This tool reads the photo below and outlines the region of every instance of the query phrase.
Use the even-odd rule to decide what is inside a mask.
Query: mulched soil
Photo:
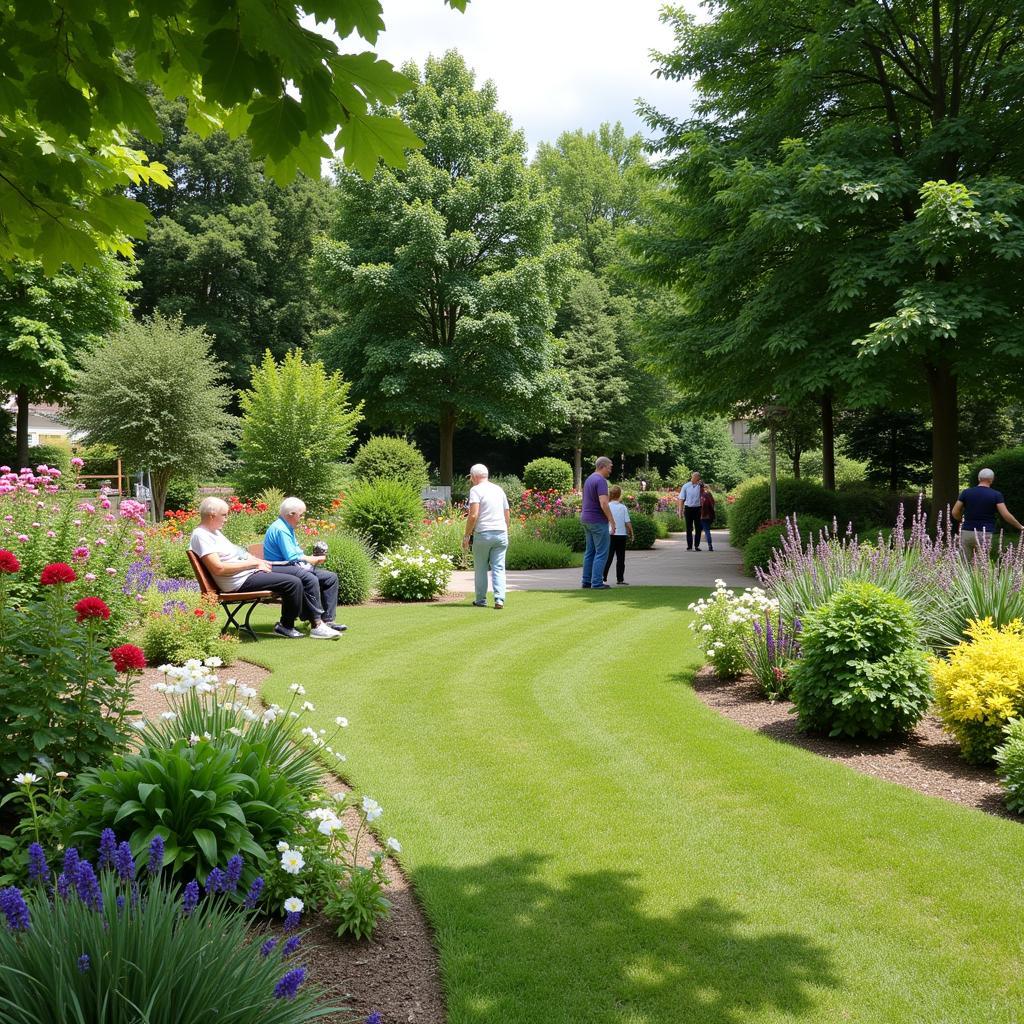
[[[330,923],[318,914],[304,915],[305,934],[301,962],[308,968],[313,983],[325,990],[326,1003],[344,1009],[322,1019],[340,1024],[378,1010],[385,1024],[444,1024],[446,1017],[437,954],[427,921],[409,883],[391,859],[385,862],[391,883],[385,893],[392,904],[391,916],[379,925],[372,940],[360,942],[337,938]],[[136,705],[145,717],[154,717],[168,708],[164,697],[150,687],[164,678],[154,669],[147,669],[136,687]],[[258,689],[269,673],[261,668],[241,661],[219,670],[220,679],[233,679]],[[325,776],[324,783],[329,793],[349,788],[335,776]],[[352,809],[343,816],[353,835],[358,817]],[[377,847],[373,839],[362,845],[366,856]],[[267,929],[272,933],[280,926]]]
[[[1008,812],[1002,803],[1002,791],[991,769],[968,764],[960,756],[958,744],[942,729],[940,719],[928,714],[909,736],[883,741],[854,741],[807,735],[797,731],[797,721],[791,701],[767,701],[760,687],[750,676],[729,683],[721,680],[706,666],[697,672],[693,683],[696,693],[706,704],[732,720],[774,739],[844,763],[855,770],[934,796],[990,813],[1020,821],[1019,817]]]

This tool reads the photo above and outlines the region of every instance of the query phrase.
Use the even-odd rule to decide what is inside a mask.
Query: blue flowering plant
[[[29,864],[28,846],[31,842],[41,846],[61,844],[68,815],[68,771],[56,771],[51,761],[45,757],[39,757],[30,770],[19,772],[4,785],[0,782],[0,791],[7,787],[8,791],[0,801],[0,809],[5,809],[5,816],[15,815],[8,834],[0,834],[0,853],[5,854],[0,861],[0,887],[23,881],[27,876]]]
[[[788,674],[793,661],[800,656],[799,635],[801,624],[799,618],[787,623],[779,608],[768,605],[759,617],[752,620],[752,631],[743,638],[743,649],[749,669],[770,701],[786,698],[789,694]]]
[[[164,864],[166,848],[161,837],[155,836],[137,865],[130,845],[109,831],[102,835],[96,864],[80,858],[77,848],[66,849],[61,865],[50,865],[40,845],[31,846],[31,880],[25,889],[11,886],[0,889],[0,1002],[4,1024],[38,1024],[41,1020],[81,1024],[101,1020],[106,1024],[186,1024],[217,1019],[239,1024],[299,1024],[338,1012],[321,1004],[320,994],[307,983],[307,969],[301,965],[301,937],[294,933],[286,941],[260,944],[252,939],[252,920],[262,898],[262,879],[255,877],[246,890],[239,889],[245,869],[240,857],[212,870],[202,888],[194,879],[182,887],[170,883]]]

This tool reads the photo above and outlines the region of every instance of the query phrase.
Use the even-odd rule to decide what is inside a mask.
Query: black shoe
[[[625,585],[629,585],[629,583],[623,580],[617,580],[617,585],[621,586]]]
[[[333,621],[329,621],[324,624],[333,630],[339,632],[343,632],[347,630],[347,625],[337,623]]]
[[[692,550],[700,552],[701,550],[702,549],[698,546],[697,546]]]
[[[595,585],[591,587],[592,590],[596,590],[611,589],[610,585],[603,583],[599,585]]]
[[[306,635],[293,627],[287,627],[279,622],[274,627],[274,633],[279,636],[289,639],[295,639],[302,638]]]
[[[693,550],[692,546],[689,546],[686,550],[688,551],[692,551]]]
[[[711,547],[709,546],[707,550],[711,552],[715,551],[714,550],[713,547]]]
[[[591,584],[581,584],[581,589],[591,589]]]

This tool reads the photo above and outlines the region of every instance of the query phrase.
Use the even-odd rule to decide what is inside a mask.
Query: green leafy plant
[[[419,536],[421,544],[437,554],[445,554],[451,559],[453,567],[457,569],[468,569],[472,564],[472,553],[463,549],[462,542],[465,532],[466,519],[460,513],[438,518],[422,525]]]
[[[524,467],[523,476],[523,481],[527,489],[543,491],[551,490],[566,491],[571,490],[573,485],[573,470],[569,463],[563,460],[551,457],[543,457],[531,461]]]
[[[737,594],[719,578],[711,595],[690,604],[688,609],[695,614],[689,624],[717,676],[724,681],[738,677],[747,667],[746,648],[753,636],[753,624],[767,612],[777,608],[777,603],[771,599],[759,588],[751,588]]]
[[[783,540],[788,534],[787,522],[763,525],[748,539],[743,549],[744,563],[744,572],[748,575],[754,576],[757,569],[767,570],[774,552],[782,547]],[[830,525],[825,520],[812,516],[798,516],[795,521],[794,526],[798,531],[804,546],[810,538],[817,539],[821,530],[829,529]]]
[[[451,559],[446,554],[438,554],[422,546],[413,548],[407,544],[384,553],[379,564],[378,589],[381,597],[391,600],[406,601],[425,601],[432,600],[446,592],[453,568]]]
[[[228,664],[236,658],[238,639],[223,633],[216,600],[190,590],[181,590],[168,594],[154,590],[146,595],[147,613],[142,623],[141,645],[150,664],[181,664],[191,659],[203,659],[215,657]]]
[[[829,600],[806,616],[800,638],[802,655],[790,672],[791,693],[802,729],[837,736],[876,738],[912,729],[923,716],[931,700],[930,673],[926,656],[919,648],[919,627],[910,603],[869,582],[848,581]]]
[[[1014,718],[1006,725],[1002,744],[995,750],[994,757],[998,777],[1005,792],[1004,801],[1008,809],[1020,814],[1024,812],[1024,718]]]
[[[777,481],[777,517],[782,518],[793,514],[814,516],[830,522],[838,509],[836,493],[808,481],[782,478]],[[768,481],[761,481],[743,487],[729,511],[730,545],[742,548],[760,525],[771,518],[769,487]],[[841,533],[846,524],[840,524]]]
[[[320,538],[328,545],[327,560],[324,567],[338,576],[339,586],[338,605],[355,605],[365,603],[370,597],[375,577],[372,547],[364,540],[355,534],[343,531],[333,531],[325,534]]]
[[[23,883],[28,876],[29,857],[28,848],[31,843],[53,848],[61,846],[65,837],[68,814],[67,783],[70,774],[66,771],[56,771],[48,758],[42,757],[33,762],[32,770],[20,772],[11,779],[11,789],[0,801],[0,808],[8,807],[19,816],[8,834],[0,834],[0,849],[5,855],[0,861],[0,886]]]
[[[320,1004],[320,994],[305,983],[305,970],[290,962],[282,943],[259,944],[252,941],[253,916],[260,899],[259,885],[251,887],[241,907],[233,865],[221,863],[219,883],[202,896],[193,881],[183,889],[168,883],[161,868],[162,854],[158,845],[149,849],[149,864],[140,872],[111,834],[113,849],[98,872],[73,849],[66,850],[62,871],[47,864],[43,848],[33,849],[34,880],[25,892],[14,887],[0,891],[6,924],[0,931],[0,996],[5,1024],[37,1024],[42,1021],[117,1024],[198,1024],[214,1019],[246,1024],[301,1024],[333,1012]]]
[[[279,364],[268,350],[259,366],[253,368],[250,389],[241,393],[240,404],[243,416],[236,477],[241,494],[255,494],[270,486],[302,498],[313,512],[327,507],[333,497],[334,465],[342,459],[354,441],[354,429],[362,419],[362,403],[349,407],[350,384],[338,372],[328,373],[321,362],[306,363],[298,350],[287,353]]]
[[[506,553],[506,566],[507,570],[550,569],[567,568],[576,564],[572,550],[565,544],[541,539],[521,534],[510,538],[509,546]]]
[[[540,539],[564,545],[574,552],[581,552],[585,550],[586,540],[586,534],[582,523],[578,516],[570,515],[561,516],[544,516],[537,521],[540,534]],[[530,519],[531,524],[535,521]]]
[[[415,445],[401,437],[383,436],[373,436],[357,451],[353,459],[353,473],[358,480],[366,482],[381,479],[398,480],[420,491],[428,484],[428,469],[426,461]]]
[[[632,513],[630,518],[633,526],[633,537],[630,547],[635,550],[646,550],[652,548],[658,535],[654,520],[651,516],[640,513]]]
[[[341,510],[342,523],[346,529],[367,539],[378,554],[400,545],[410,539],[423,515],[423,505],[418,491],[403,482],[381,479],[359,485],[346,495]]]

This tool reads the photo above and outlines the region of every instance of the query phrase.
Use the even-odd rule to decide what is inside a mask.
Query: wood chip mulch
[[[1020,821],[1019,817],[1006,810],[1002,802],[1002,791],[991,768],[970,765],[961,758],[958,745],[951,736],[943,731],[940,720],[933,714],[927,715],[909,735],[897,739],[859,742],[804,734],[797,730],[797,720],[790,701],[769,702],[758,684],[749,676],[730,682],[720,680],[709,666],[705,666],[694,676],[694,689],[702,701],[726,717],[778,741],[790,744],[843,763],[860,772],[934,796],[990,813]]]
[[[392,905],[391,916],[379,925],[372,940],[360,942],[337,938],[330,923],[319,914],[305,914],[301,962],[308,970],[313,983],[324,990],[326,1003],[344,1010],[320,1019],[338,1024],[378,1011],[384,1024],[445,1024],[446,1016],[437,955],[428,923],[411,887],[391,857],[385,862],[391,883],[385,892]],[[155,717],[168,708],[165,697],[151,689],[152,684],[164,679],[155,669],[147,669],[137,684],[135,705],[147,717]],[[233,679],[258,689],[270,673],[259,667],[241,661],[217,671],[222,680]],[[325,776],[324,783],[329,792],[350,788],[335,776]],[[357,818],[351,809],[343,816],[353,835]],[[378,848],[373,838],[362,846],[366,855]]]

